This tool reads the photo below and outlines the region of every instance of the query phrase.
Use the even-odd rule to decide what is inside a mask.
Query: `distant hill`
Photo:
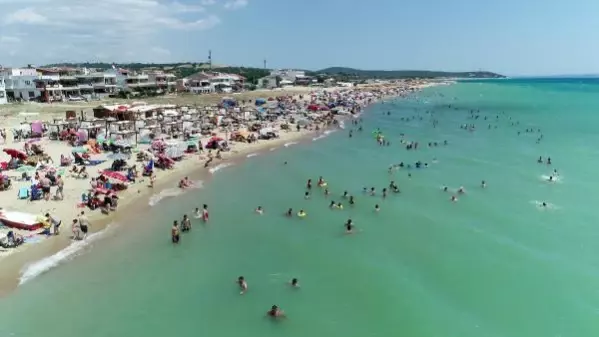
[[[475,71],[471,72],[451,72],[433,71],[411,70],[394,70],[390,71],[382,70],[365,70],[343,67],[332,67],[316,71],[316,73],[321,74],[333,75],[359,79],[371,78],[386,79],[419,78],[491,78],[503,78],[506,76],[490,72]]]

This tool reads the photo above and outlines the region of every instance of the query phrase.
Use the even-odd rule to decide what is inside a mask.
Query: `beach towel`
[[[95,166],[100,164],[106,161],[104,160],[87,160],[89,161],[85,164],[88,166]]]

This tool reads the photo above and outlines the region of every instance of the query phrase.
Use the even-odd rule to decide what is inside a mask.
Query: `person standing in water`
[[[171,229],[171,235],[172,243],[177,244],[179,243],[180,239],[180,235],[178,226],[177,221],[174,221],[173,225]]]
[[[207,204],[205,204],[203,205],[202,214],[202,220],[205,222],[207,222],[209,218],[208,208]]]
[[[183,217],[181,225],[182,227],[182,231],[185,232],[189,231],[191,228],[191,221],[186,214]]]
[[[240,294],[242,295],[248,290],[248,286],[246,281],[244,277],[245,276],[239,276],[237,282],[236,282],[240,288],[241,289]]]
[[[297,278],[293,278],[290,283],[291,286],[295,288],[299,288],[300,287],[298,282],[299,282]]]

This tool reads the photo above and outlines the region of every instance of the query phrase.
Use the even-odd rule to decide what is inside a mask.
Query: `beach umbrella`
[[[223,140],[223,138],[216,136],[214,136],[208,141],[213,142],[219,142]]]
[[[122,153],[113,153],[109,155],[108,154],[108,158],[114,160],[128,160],[130,157],[130,155]]]
[[[119,172],[109,170],[105,170],[101,172],[101,174],[110,179],[120,182],[124,183],[128,182],[128,181],[127,177],[123,174]]]
[[[301,126],[305,126],[310,124],[310,121],[306,119],[301,119],[296,121],[296,124]]]
[[[170,146],[172,147],[168,147],[165,151],[165,155],[170,158],[179,158],[183,156],[183,152],[181,148],[174,146]]]
[[[19,150],[8,148],[10,149],[4,149],[3,152],[4,152],[13,158],[17,158],[21,160],[26,160],[28,156],[27,155],[25,152]]]
[[[24,172],[30,172],[35,170],[36,168],[37,167],[26,165],[24,165],[17,168],[16,171],[21,173]]]

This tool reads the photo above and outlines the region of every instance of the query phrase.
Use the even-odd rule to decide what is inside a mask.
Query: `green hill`
[[[505,76],[491,72],[482,71],[462,72],[425,71],[421,70],[394,70],[390,71],[384,70],[365,70],[343,67],[331,67],[317,71],[316,73],[321,74],[340,76],[357,79],[373,78],[382,79],[422,78],[503,78]]]

